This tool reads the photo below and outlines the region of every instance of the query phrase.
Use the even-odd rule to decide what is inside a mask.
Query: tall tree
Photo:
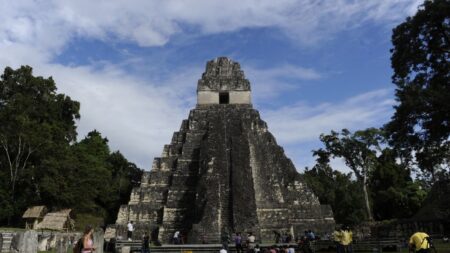
[[[390,141],[401,154],[405,161],[412,162],[416,160],[420,169],[426,174],[431,176],[432,182],[437,179],[439,172],[449,173],[450,145],[450,65],[449,59],[450,47],[450,0],[426,0],[413,17],[409,17],[393,30],[392,40],[393,46],[392,50],[391,63],[394,73],[391,79],[396,86],[396,99],[399,103],[395,107],[395,112],[390,122],[385,126],[390,135]]]
[[[76,142],[76,131],[75,120],[79,118],[79,103],[62,94],[56,92],[56,86],[52,78],[34,77],[31,67],[25,66],[15,70],[6,67],[0,81],[0,178],[5,179],[0,181],[0,224],[14,225],[18,221],[10,218],[18,218],[29,205],[45,205],[51,209],[72,208],[77,212],[113,223],[119,206],[127,202],[132,188],[138,185],[143,171],[128,161],[119,151],[111,153],[107,139],[102,137],[98,131],[91,131],[81,142]]]
[[[370,180],[371,198],[373,202],[373,209],[374,217],[378,220],[383,220],[397,218],[409,218],[419,210],[426,195],[426,192],[419,181],[412,181],[410,169],[404,164],[398,162],[397,155],[394,149],[386,147],[378,157],[378,162],[374,169],[371,173]]]
[[[131,163],[118,151],[111,153],[108,144],[108,139],[103,137],[98,131],[95,130],[88,133],[84,139],[72,146],[73,152],[77,166],[75,169],[77,175],[77,183],[73,187],[73,191],[77,193],[73,207],[79,213],[95,213],[106,222],[114,222],[120,205],[128,202],[132,188],[138,185],[142,172],[135,164]]]
[[[360,189],[361,189],[360,183],[352,180],[352,173],[342,173],[337,170],[332,169],[329,164],[329,158],[330,154],[322,151],[315,151],[314,154],[316,157],[316,165],[311,169],[306,168],[303,176],[308,184],[319,199],[322,204],[329,204],[332,208],[336,222],[343,224],[358,224],[365,220],[366,215],[365,212],[364,197]]]
[[[0,168],[3,174],[8,176],[8,181],[4,189],[8,194],[12,212],[9,217],[16,211],[17,187],[24,179],[28,180],[30,184],[34,184],[34,171],[41,165],[43,154],[50,154],[62,147],[67,147],[69,143],[75,141],[76,135],[75,120],[79,118],[79,103],[62,94],[57,94],[55,84],[52,78],[36,77],[32,75],[32,68],[28,66],[23,66],[15,71],[7,66],[0,80]]]
[[[98,131],[95,130],[88,133],[86,137],[72,147],[74,156],[78,162],[76,170],[78,175],[76,188],[78,193],[78,203],[75,207],[77,211],[86,212],[98,212],[102,216],[106,216],[106,211],[99,203],[103,202],[102,198],[103,196],[107,197],[108,188],[110,187],[111,177],[111,170],[106,162],[109,156],[110,152],[107,139],[102,137]]]
[[[108,210],[115,210],[113,211],[109,211],[106,220],[109,223],[114,223],[117,218],[117,211],[121,205],[128,202],[130,197],[130,194],[133,188],[139,186],[143,171],[137,167],[134,163],[129,162],[119,151],[117,151],[110,154],[107,160],[108,165],[111,169],[112,177],[109,189],[107,201],[105,201],[105,208]]]
[[[314,153],[327,153],[334,157],[343,158],[346,164],[354,173],[357,180],[361,185],[364,197],[364,203],[368,220],[373,220],[368,188],[369,184],[369,177],[371,172],[375,167],[377,163],[377,152],[381,152],[380,143],[382,139],[382,135],[379,129],[371,128],[353,133],[344,128],[340,133],[333,131],[328,135],[321,134],[320,139],[325,144],[325,149],[320,149]]]

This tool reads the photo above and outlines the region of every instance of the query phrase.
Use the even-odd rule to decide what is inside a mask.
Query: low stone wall
[[[1,252],[8,252],[29,253],[33,253],[37,252],[37,248],[38,240],[37,232],[30,230],[31,231],[19,232],[3,232],[0,234],[1,242]]]
[[[35,253],[41,251],[46,251],[53,250],[59,253],[67,253],[73,246],[81,236],[82,234],[78,232],[61,232],[43,231],[30,230],[26,231],[8,231],[0,232],[0,253]],[[104,237],[104,233],[102,229],[97,229],[94,233],[94,247],[97,247],[96,253],[103,253]]]
[[[414,233],[418,231],[426,232],[426,233],[435,238],[440,238],[446,233],[445,228],[446,224],[448,226],[449,221],[439,220],[408,220],[399,220],[386,224],[380,223],[373,227],[372,231],[374,235],[381,238],[386,237],[403,239],[408,238]]]

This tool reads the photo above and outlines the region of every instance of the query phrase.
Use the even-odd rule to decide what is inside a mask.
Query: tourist
[[[282,243],[286,243],[287,239],[287,233],[283,233],[283,235],[281,237],[281,241]]]
[[[173,243],[175,244],[179,244],[180,242],[180,232],[178,230],[174,233],[173,238]]]
[[[301,248],[301,252],[306,253],[312,253],[312,249],[310,243],[310,242],[306,236],[302,236],[299,241],[298,243],[299,245],[300,250]]]
[[[230,241],[230,238],[227,232],[223,231],[222,233],[221,240],[222,245],[224,248],[225,249],[228,251],[229,249],[228,250],[228,245]]]
[[[184,230],[183,229],[180,233],[180,244],[185,244],[187,241],[187,232]]]
[[[253,250],[255,246],[256,237],[254,236],[252,232],[249,232],[247,237],[247,241],[248,249],[252,251],[253,251]]]
[[[128,241],[131,241],[132,240],[132,236],[134,229],[133,221],[129,221],[127,225],[127,237]]]
[[[346,231],[348,238],[348,242],[346,252],[349,253],[353,253],[353,249],[352,245],[353,247],[352,241],[353,243],[353,234],[349,226],[346,227]]]
[[[276,248],[274,244],[273,246],[270,247],[270,253],[277,253],[276,249],[274,248]]]
[[[237,253],[241,253],[243,252],[242,241],[242,237],[240,233],[238,232],[237,232],[234,238],[235,245],[236,251]]]
[[[308,230],[307,234],[306,234],[309,241],[314,241],[315,239],[315,234],[310,230]]]
[[[340,230],[337,226],[332,234],[332,239],[334,242],[336,249],[336,253],[342,253],[343,251],[343,245],[341,243],[342,238],[342,234]]]
[[[145,232],[143,236],[142,243],[142,247],[141,252],[144,253],[148,253],[150,252],[149,248],[149,244],[150,238],[147,232]]]
[[[448,243],[449,241],[449,240],[448,236],[446,236],[444,235],[442,239],[443,243]]]
[[[349,253],[349,245],[351,242],[351,238],[350,232],[346,229],[341,229],[341,238],[342,252],[347,253]]]
[[[295,253],[295,249],[293,245],[289,245],[288,247],[288,251],[286,252],[291,253]]]
[[[93,240],[93,230],[92,226],[87,225],[85,229],[82,238],[82,247],[81,252],[84,253],[91,253],[95,251],[97,249],[92,245],[94,245]]]
[[[416,232],[410,237],[409,242],[409,252],[424,253],[428,253],[430,248],[432,248],[431,241],[429,235],[423,232]]]
[[[271,253],[270,248],[271,247],[267,247],[262,249],[262,253]]]
[[[292,242],[292,236],[289,232],[289,234],[287,234],[286,240],[286,244],[287,242],[288,244]]]
[[[222,246],[221,251],[220,249],[219,253],[227,253],[227,249],[226,251],[225,247]]]
[[[277,231],[275,230],[273,230],[274,236],[274,240],[276,244],[280,243],[281,234]]]

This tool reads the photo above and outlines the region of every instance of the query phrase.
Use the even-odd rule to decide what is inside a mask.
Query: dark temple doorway
[[[229,104],[229,93],[227,92],[223,92],[225,93],[219,93],[219,104]]]

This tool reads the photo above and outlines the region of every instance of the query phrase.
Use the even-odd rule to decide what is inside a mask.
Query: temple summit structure
[[[259,240],[273,242],[275,232],[282,233],[289,233],[295,236],[303,235],[304,230],[311,229],[319,234],[331,232],[335,224],[330,206],[320,204],[318,199],[307,186],[302,178],[268,129],[267,124],[260,117],[259,112],[252,107],[250,82],[246,78],[238,63],[224,57],[219,57],[207,63],[206,69],[198,83],[196,108],[191,110],[188,119],[183,120],[179,131],[174,133],[170,144],[164,146],[161,157],[155,158],[151,170],[142,176],[140,187],[133,189],[129,203],[120,208],[115,226],[117,235],[126,236],[126,224],[130,219],[134,222],[136,230],[132,237],[139,240],[144,231],[151,232],[163,243],[167,243],[177,230],[187,238],[188,243],[217,243],[224,234],[230,235],[235,232],[252,232]]]

